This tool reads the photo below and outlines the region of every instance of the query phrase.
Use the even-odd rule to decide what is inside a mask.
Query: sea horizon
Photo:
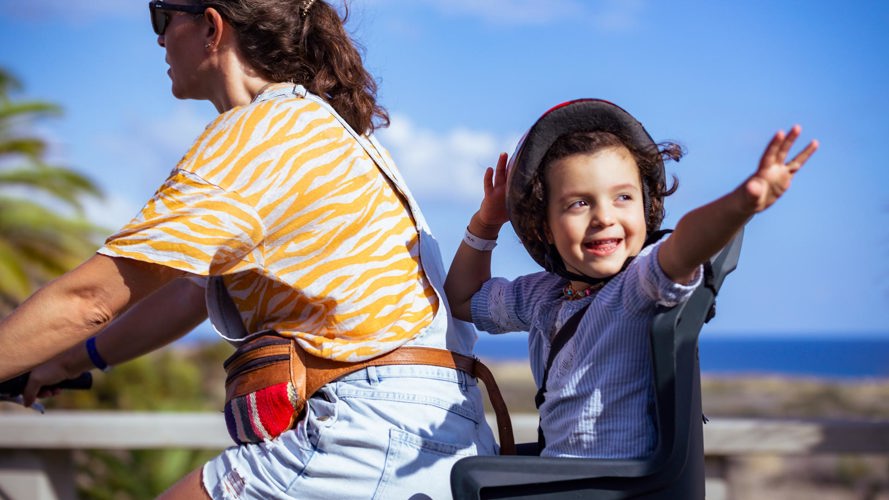
[[[700,366],[703,375],[725,376],[742,375],[767,375],[840,379],[863,379],[872,378],[889,379],[889,332],[796,332],[756,333],[703,331],[699,341]],[[493,335],[481,332],[475,347],[475,354],[486,363],[509,362],[527,362],[527,333],[512,333]],[[184,345],[213,341],[217,336],[208,325],[179,341]]]
[[[889,380],[889,333],[864,332],[803,334],[799,333],[754,334],[705,332],[699,339],[699,355],[702,374],[720,376],[743,375],[769,375],[842,379],[881,378]],[[480,335],[475,351],[478,356],[488,362],[527,360],[527,335]]]

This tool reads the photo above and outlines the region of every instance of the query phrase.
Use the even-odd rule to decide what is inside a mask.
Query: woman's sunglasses
[[[170,12],[175,11],[184,12],[194,14],[200,14],[204,12],[207,7],[202,5],[194,5],[174,4],[159,0],[154,0],[149,2],[149,6],[152,28],[157,35],[163,35],[170,20]]]

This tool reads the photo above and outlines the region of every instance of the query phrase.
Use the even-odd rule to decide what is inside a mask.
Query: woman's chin
[[[171,93],[175,98],[180,99],[184,99],[188,98],[187,94],[180,88],[176,86],[175,81],[171,87]]]

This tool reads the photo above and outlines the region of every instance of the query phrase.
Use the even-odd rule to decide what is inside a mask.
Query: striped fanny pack
[[[224,363],[226,374],[226,392],[225,417],[228,433],[237,444],[255,443],[274,438],[293,427],[304,415],[306,400],[326,384],[348,374],[371,366],[394,365],[431,365],[461,370],[483,381],[496,416],[502,455],[515,454],[514,438],[508,411],[490,370],[477,359],[440,349],[420,347],[401,347],[391,352],[369,360],[353,363],[330,360],[309,355],[292,339],[283,337],[273,332],[259,334],[244,342]]]
[[[299,364],[292,368],[291,363],[295,353],[290,339],[274,335],[261,335],[242,344],[224,363],[226,374],[226,402],[224,412],[228,433],[237,444],[256,442],[274,438],[292,427],[303,410],[305,399],[299,396]]]

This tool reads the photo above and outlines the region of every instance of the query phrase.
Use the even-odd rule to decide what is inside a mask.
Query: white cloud
[[[201,115],[191,103],[178,102],[172,112],[161,119],[147,121],[140,117],[135,117],[113,134],[97,138],[96,150],[103,152],[101,165],[95,165],[94,168],[103,172],[103,178],[111,179],[118,184],[123,176],[141,192],[149,190],[148,194],[158,187],[166,176],[175,166],[212,118],[212,115]]]
[[[86,196],[81,198],[87,218],[96,224],[111,230],[117,229],[130,220],[162,183],[214,115],[210,113],[200,114],[200,105],[189,102],[177,102],[171,113],[153,121],[148,121],[141,117],[135,117],[111,133],[84,136],[87,143],[85,148],[74,148],[70,141],[59,135],[56,129],[43,123],[22,126],[22,134],[45,140],[49,148],[44,159],[48,165],[67,167],[85,175],[103,191],[104,199],[99,200]],[[72,213],[71,207],[39,192],[23,188],[17,189],[7,188],[7,193],[28,197],[64,213]],[[0,158],[0,166],[18,167],[19,158]]]
[[[139,201],[106,193],[103,199],[99,200],[92,198],[84,198],[84,208],[87,219],[94,224],[108,231],[109,235],[121,228],[135,216],[142,207],[144,200]]]
[[[202,113],[200,106],[181,101],[165,118],[148,121],[143,118],[133,118],[113,133],[93,138],[89,157],[76,159],[76,164],[100,184],[107,196],[104,201],[88,203],[86,209],[92,221],[114,230],[128,221],[150,197],[213,117],[210,113]],[[391,126],[378,132],[381,142],[391,153],[414,194],[428,200],[443,200],[478,203],[483,195],[483,176],[486,168],[494,165],[500,152],[512,153],[520,134],[506,135],[464,127],[441,132],[421,127],[404,114],[392,113]]]
[[[90,203],[86,211],[96,223],[115,230],[128,221],[149,198],[213,116],[202,115],[196,106],[181,103],[163,120],[148,121],[134,119],[115,133],[98,138],[92,149],[102,153],[79,162],[89,166],[90,174],[101,183],[108,197],[104,202]],[[393,113],[390,127],[378,132],[381,142],[388,148],[414,194],[429,200],[452,200],[458,202],[480,202],[483,192],[482,182],[485,169],[494,165],[500,152],[512,153],[519,135],[506,136],[462,126],[442,133],[420,127],[404,114]]]
[[[483,173],[488,166],[494,166],[500,152],[512,152],[518,137],[499,137],[490,132],[474,130],[462,127],[443,133],[421,128],[416,125],[406,116],[393,112],[390,127],[379,132],[380,139],[390,151],[414,195],[432,199],[457,199],[461,201],[480,201],[483,193]]]

